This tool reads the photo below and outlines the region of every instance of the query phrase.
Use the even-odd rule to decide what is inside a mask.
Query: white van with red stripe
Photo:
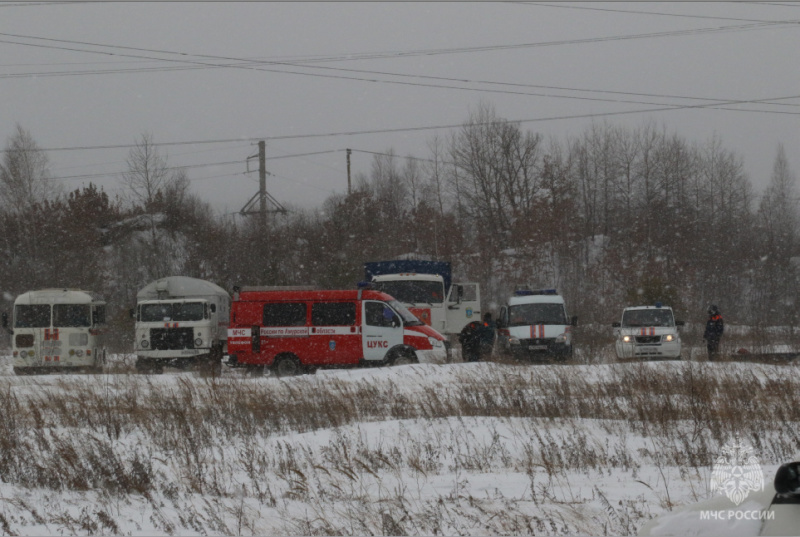
[[[611,324],[615,329],[615,347],[617,358],[621,359],[632,358],[658,358],[681,359],[681,339],[677,328],[684,325],[684,321],[675,321],[672,308],[657,303],[653,306],[643,306],[624,308],[621,321]]]
[[[228,339],[228,366],[245,367],[258,374],[266,367],[279,376],[293,375],[323,367],[340,367],[368,365],[403,364],[421,362],[445,362],[444,336],[417,318],[403,305],[387,294],[369,289],[349,290],[313,290],[293,288],[244,288],[234,290]]]
[[[568,318],[563,297],[559,295],[555,289],[547,289],[533,290],[525,289],[516,291],[514,296],[510,297],[507,304],[501,308],[497,324],[496,348],[499,353],[518,358],[523,357],[534,358],[538,356],[568,358],[573,354],[572,328],[577,325],[577,317]]]

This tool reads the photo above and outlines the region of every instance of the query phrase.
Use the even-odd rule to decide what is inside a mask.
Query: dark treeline
[[[428,140],[428,155],[400,157],[389,152],[374,156],[369,174],[356,174],[352,193],[330,196],[320,208],[269,215],[265,228],[257,217],[216,216],[209,205],[189,192],[189,177],[169,167],[166,158],[148,135],[143,135],[129,155],[125,199],[111,199],[94,184],[66,193],[56,191],[48,166],[48,157],[21,126],[8,141],[0,170],[0,269],[1,311],[11,312],[14,298],[23,291],[48,287],[77,287],[95,291],[106,298],[118,351],[131,348],[132,324],[127,313],[139,288],[156,278],[176,274],[208,279],[230,290],[235,285],[319,285],[326,288],[352,288],[363,276],[363,263],[409,254],[453,262],[456,279],[481,283],[484,307],[492,310],[519,285],[559,288],[582,324],[609,325],[624,305],[662,300],[674,306],[682,319],[701,322],[708,303],[718,303],[730,324],[795,326],[798,321],[798,218],[795,179],[781,147],[777,148],[773,172],[764,194],[757,198],[739,158],[715,138],[704,142],[689,141],[652,122],[633,129],[606,124],[592,124],[582,135],[563,141],[550,140],[497,117],[491,106],[481,105],[456,132]]]

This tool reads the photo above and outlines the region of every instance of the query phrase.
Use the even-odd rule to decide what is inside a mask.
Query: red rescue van
[[[347,290],[318,290],[254,288],[234,289],[228,335],[228,365],[248,367],[254,372],[262,372],[265,366],[278,376],[288,376],[322,367],[398,364],[422,362],[444,362],[446,357],[444,338],[439,332],[422,322],[404,306],[387,294],[369,289]]]

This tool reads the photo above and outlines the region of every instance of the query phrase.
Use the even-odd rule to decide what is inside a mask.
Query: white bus
[[[14,373],[18,375],[73,369],[102,373],[106,355],[103,339],[105,320],[105,302],[90,292],[72,289],[45,289],[23,293],[15,299],[12,325],[12,357]]]

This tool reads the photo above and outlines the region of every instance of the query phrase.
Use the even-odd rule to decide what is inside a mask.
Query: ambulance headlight
[[[622,336],[622,342],[628,343],[633,341],[633,336],[627,335]]]
[[[203,342],[204,341],[200,338],[196,338],[194,341],[195,346],[198,347],[202,346]]]
[[[443,346],[443,342],[433,337],[428,337],[428,340],[432,347],[436,348],[441,347]]]
[[[142,348],[147,349],[149,346],[149,342],[146,340],[142,340],[140,344]]]
[[[668,334],[663,336],[663,340],[666,342],[670,342],[674,340],[675,338],[675,336],[671,334]]]
[[[566,333],[562,333],[555,338],[555,342],[558,343],[566,343],[568,339],[568,334]]]
[[[519,345],[520,343],[520,342],[519,338],[513,337],[509,339],[509,344],[514,345]]]

